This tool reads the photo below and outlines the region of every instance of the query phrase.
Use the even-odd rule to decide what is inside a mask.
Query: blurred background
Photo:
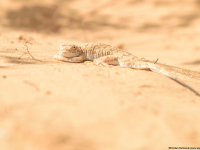
[[[124,1],[118,0],[83,0],[85,1],[77,0],[5,0],[1,2],[1,25],[19,30],[20,29],[24,30],[57,33],[67,30],[90,30],[94,31],[108,29],[113,29],[117,30],[128,29],[133,32],[149,32],[155,31],[172,32],[177,29],[189,27],[199,23],[200,11],[200,1],[198,0],[125,0]]]
[[[166,56],[166,58],[163,58],[163,63],[178,65],[200,64],[199,53],[200,49],[199,38],[200,29],[199,25],[200,21],[200,0],[123,0],[125,1],[117,0],[41,0],[5,0],[0,2],[0,25],[1,29],[6,28],[20,31],[33,32],[50,35],[58,35],[64,38],[79,42],[103,42],[130,51],[139,56],[154,60],[158,58]],[[181,64],[174,55],[177,55],[176,50],[181,51],[180,55],[180,59],[185,60]]]

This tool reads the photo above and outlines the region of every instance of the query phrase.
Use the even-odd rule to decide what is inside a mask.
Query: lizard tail
[[[187,88],[194,93],[199,96],[200,96],[200,93],[199,93],[191,87],[188,85],[179,80],[173,75],[168,72],[168,71],[153,63],[145,62],[138,61],[133,64],[135,65],[124,65],[124,67],[130,67],[134,69],[150,69],[150,70],[158,72],[163,74],[167,76],[181,85]]]
[[[149,66],[150,71],[151,70],[155,70],[167,76],[178,83],[187,88],[193,92],[197,95],[200,96],[200,92],[199,94],[198,92],[188,85],[179,80],[174,76],[173,75],[168,73],[168,72],[163,69],[161,70],[162,69],[158,69],[161,67],[158,68],[154,66]]]

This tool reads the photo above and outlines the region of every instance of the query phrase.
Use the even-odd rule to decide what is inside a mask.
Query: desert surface
[[[168,149],[172,147],[200,148],[200,97],[178,83],[159,73],[146,70],[138,70],[116,66],[104,67],[80,63],[69,63],[56,60],[52,56],[57,55],[61,44],[76,44],[92,42],[99,42],[111,45],[127,51],[138,57],[157,62],[173,72],[176,77],[200,93],[200,0],[126,0],[122,1],[118,0],[50,0],[2,0],[0,4],[0,104],[0,150],[151,150]]]

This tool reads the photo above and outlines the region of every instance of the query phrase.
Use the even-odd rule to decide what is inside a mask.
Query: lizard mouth
[[[70,59],[74,57],[69,57],[63,56],[68,59]]]
[[[76,56],[72,56],[74,55],[70,53],[65,51],[59,51],[59,55],[60,55],[64,57],[69,59],[74,57]]]

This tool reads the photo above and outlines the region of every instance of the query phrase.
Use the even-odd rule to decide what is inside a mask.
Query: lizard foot
[[[109,67],[109,65],[105,63],[99,62],[100,63],[96,62],[95,63],[96,65],[100,67]]]
[[[90,61],[85,61],[84,64],[85,65],[89,64],[97,66],[96,64]]]
[[[86,61],[85,60],[84,65],[90,64],[101,67],[109,67],[109,65],[105,63],[99,62]]]
[[[56,55],[52,58],[59,60],[61,60],[61,57],[58,55]]]

